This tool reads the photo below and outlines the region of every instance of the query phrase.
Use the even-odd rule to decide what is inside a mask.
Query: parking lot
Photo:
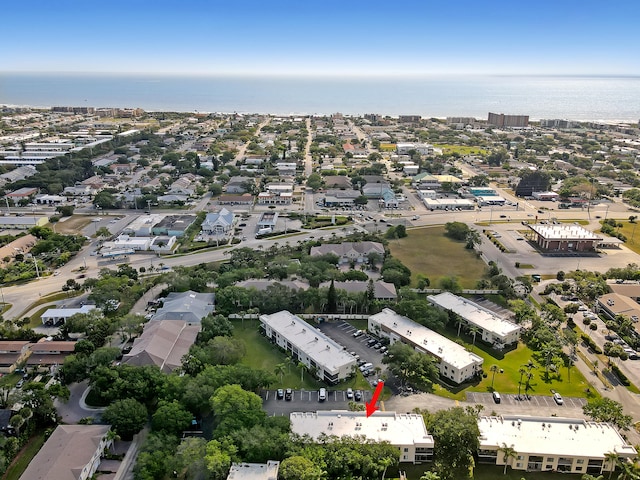
[[[287,415],[293,412],[302,412],[322,410],[348,410],[348,404],[355,399],[347,399],[346,394],[346,390],[331,390],[327,389],[327,397],[325,401],[319,401],[319,390],[293,390],[291,400],[277,399],[276,390],[269,390],[262,392],[263,404],[263,408],[269,415]],[[362,395],[362,399],[356,403],[364,405],[366,402],[371,400],[371,391],[361,391]]]
[[[554,401],[553,396],[529,395],[527,399],[524,394],[520,395],[520,401],[517,394],[501,394],[501,404],[512,405],[523,405],[544,408],[556,407],[559,408],[565,407],[572,408],[581,408],[586,404],[586,400],[582,398],[568,397],[563,397],[563,405],[559,405]],[[466,395],[467,402],[475,404],[491,405],[495,405],[493,398],[491,393],[477,392],[468,392]]]

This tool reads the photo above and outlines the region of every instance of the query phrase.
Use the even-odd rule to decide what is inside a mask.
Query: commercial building
[[[418,352],[431,355],[437,359],[441,376],[454,383],[459,384],[472,378],[478,374],[482,367],[483,359],[478,355],[468,351],[464,347],[392,310],[385,307],[380,313],[370,316],[368,320],[368,330],[388,339],[392,345],[399,341],[411,346]]]
[[[341,437],[350,437],[363,436],[368,440],[379,442],[386,441],[399,449],[399,461],[407,463],[420,463],[432,460],[434,444],[434,440],[427,430],[422,415],[409,413],[405,414],[377,411],[367,418],[366,412],[358,412],[335,410],[329,411],[305,412],[290,413],[291,429],[294,434],[307,435],[316,441],[322,435]]]
[[[326,191],[324,198],[324,206],[351,206],[355,205],[355,200],[362,195],[358,190],[348,189],[344,190],[332,189]]]
[[[232,229],[235,217],[234,213],[223,207],[219,212],[207,214],[201,226],[202,232],[209,235],[227,235]]]
[[[423,198],[423,203],[427,209],[432,210],[454,210],[458,209],[463,210],[475,210],[475,205],[472,201],[465,199],[451,198],[435,199],[427,198]]]
[[[158,235],[175,236],[180,239],[184,234],[188,227],[194,223],[196,219],[195,215],[167,215],[158,223],[152,227],[152,235]]]
[[[269,461],[265,464],[249,463],[233,463],[226,480],[277,480],[278,476],[279,465],[279,461]]]
[[[82,480],[90,479],[99,467],[102,457],[112,441],[108,437],[110,425],[59,425],[40,449],[21,476],[19,480],[45,480],[54,479],[61,480],[65,479]]]
[[[597,303],[598,311],[613,321],[619,315],[625,316],[630,319],[635,323],[640,319],[640,305],[630,297],[616,293],[609,293],[598,298]]]
[[[427,300],[435,306],[444,310],[455,313],[461,320],[466,328],[475,327],[478,329],[476,335],[480,335],[483,341],[491,345],[497,349],[501,349],[508,345],[518,342],[521,330],[520,326],[499,316],[495,313],[467,299],[460,297],[449,292],[444,292],[439,294],[427,296]]]
[[[429,155],[433,154],[434,150],[434,146],[429,144],[423,143],[412,143],[409,142],[405,143],[397,143],[396,148],[396,152],[400,155],[405,154],[409,154],[412,150],[422,155]]]
[[[638,456],[635,448],[624,440],[618,431],[610,424],[562,417],[486,416],[479,419],[480,440],[479,461],[484,463],[509,464],[514,470],[539,471],[553,471],[569,473],[598,475],[605,471],[613,471],[617,463],[607,460],[607,453],[615,453],[621,458],[630,460]],[[503,445],[513,448],[516,453],[516,458],[505,458]]]
[[[529,115],[510,115],[491,113],[491,111],[488,115],[488,119],[487,123],[494,126],[499,127],[504,127],[521,128],[528,127],[529,123]]]
[[[264,330],[266,337],[290,354],[295,362],[302,362],[319,379],[329,384],[335,384],[345,379],[352,373],[352,369],[356,364],[356,359],[339,344],[303,320],[287,311],[282,311],[269,315],[260,315],[261,326]]]
[[[578,225],[568,224],[530,224],[528,226],[531,231],[532,240],[542,249],[549,252],[591,252],[595,251],[597,244],[602,241],[601,237]]]

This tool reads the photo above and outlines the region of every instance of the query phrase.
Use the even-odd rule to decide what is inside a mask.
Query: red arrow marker
[[[384,386],[384,381],[379,381],[374,392],[371,402],[366,402],[366,416],[368,417],[374,413],[378,408],[376,404]]]

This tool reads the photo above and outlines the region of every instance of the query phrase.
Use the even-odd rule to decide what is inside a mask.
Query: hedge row
[[[583,333],[581,335],[581,339],[590,347],[593,352],[597,354],[601,354],[603,353],[601,348],[597,345],[596,344],[593,339],[592,339],[587,335]]]

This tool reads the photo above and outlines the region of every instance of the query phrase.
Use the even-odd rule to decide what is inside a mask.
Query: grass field
[[[41,431],[31,438],[25,447],[19,452],[14,461],[7,469],[3,478],[5,480],[18,480],[21,476],[34,456],[36,455],[44,443],[45,439],[44,436],[44,432]]]
[[[402,239],[390,241],[389,246],[392,255],[397,258],[412,271],[412,286],[417,286],[417,275],[422,274],[429,278],[432,286],[438,287],[440,279],[453,275],[458,277],[460,285],[464,288],[474,288],[485,272],[487,266],[472,251],[465,249],[464,243],[454,241],[444,236],[444,227],[429,227],[407,230],[408,236]]]
[[[626,242],[625,246],[634,252],[640,254],[640,229],[635,230],[639,222],[632,223],[627,220],[616,220],[624,225],[617,230],[628,238]],[[635,238],[636,233],[638,235],[638,239]]]
[[[461,155],[468,155],[473,154],[486,155],[490,152],[479,147],[467,146],[456,145],[444,144],[438,145],[434,144],[434,148],[441,148],[444,154],[448,154],[457,153]]]
[[[276,365],[284,362],[287,366],[287,372],[283,375],[281,383],[279,378],[273,388],[287,388],[314,390],[327,385],[316,380],[305,370],[302,382],[300,371],[295,364],[287,364],[287,358],[284,353],[259,333],[259,320],[244,320],[244,326],[241,320],[235,320],[234,325],[234,337],[243,340],[247,347],[247,353],[241,363],[256,369],[262,369],[275,374]],[[336,388],[343,389],[350,387],[356,390],[367,390],[372,388],[359,371],[355,377],[339,384]]]
[[[503,475],[504,467],[492,465],[477,465],[474,469],[472,478],[475,480],[494,480],[498,479],[511,480],[555,480],[571,478],[577,480],[581,479],[580,475],[569,475],[561,473],[545,472],[528,472],[520,470],[512,470],[509,466],[505,475]],[[432,464],[428,463],[421,465],[402,464],[400,469],[406,472],[407,480],[418,480],[424,472],[431,470]],[[390,472],[389,479],[394,478],[390,475],[397,475],[397,472]]]

